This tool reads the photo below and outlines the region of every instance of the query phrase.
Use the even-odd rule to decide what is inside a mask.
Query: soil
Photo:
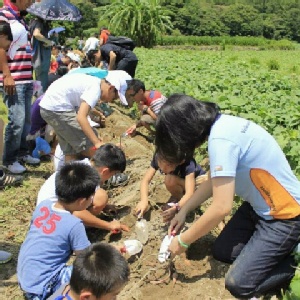
[[[150,185],[150,196],[151,208],[146,215],[149,227],[149,238],[141,253],[135,256],[127,257],[131,271],[130,281],[122,291],[118,298],[119,300],[160,299],[190,300],[195,299],[235,299],[224,287],[224,277],[229,266],[213,259],[211,253],[211,247],[218,233],[218,228],[195,243],[188,249],[187,253],[175,258],[175,266],[178,276],[176,282],[169,278],[168,273],[169,263],[162,264],[158,262],[157,257],[161,242],[168,231],[162,220],[161,213],[161,207],[168,199],[170,195],[166,190],[163,182],[165,178],[157,172]],[[9,263],[0,266],[0,299],[23,299],[22,293],[17,284],[16,266],[18,251],[27,231],[39,188],[52,171],[52,162],[43,162],[38,168],[29,167],[22,187],[8,189],[1,192],[0,202],[1,206],[0,219],[0,249],[6,250],[13,253],[13,260]],[[88,234],[92,242],[105,241],[120,244],[123,240],[135,238],[134,230],[136,219],[133,213],[134,208],[139,200],[140,181],[149,165],[153,154],[154,148],[146,131],[142,132],[133,138],[128,137],[122,138],[121,142],[127,158],[127,166],[126,173],[131,176],[127,186],[109,189],[110,203],[118,206],[119,219],[130,227],[130,232],[114,235],[98,229],[89,229]],[[119,143],[121,134],[136,121],[129,117],[128,110],[112,104],[114,111],[106,120],[106,128],[99,129],[104,141]],[[186,226],[190,226],[201,213],[200,210],[189,215]],[[166,278],[165,282],[156,284],[150,282]]]

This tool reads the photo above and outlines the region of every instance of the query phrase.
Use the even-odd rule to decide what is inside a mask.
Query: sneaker
[[[21,176],[17,176],[6,174],[2,171],[2,176],[0,178],[0,189],[2,189],[6,187],[13,186],[17,186],[21,185],[23,181],[23,177]]]
[[[26,163],[28,164],[35,165],[36,165],[40,163],[40,159],[39,158],[35,158],[29,155],[26,155],[22,157],[21,160]]]
[[[23,166],[17,161],[12,164],[7,166],[7,168],[11,173],[15,174],[19,174],[24,173],[27,169]]]
[[[6,263],[10,261],[12,257],[12,254],[8,252],[0,250],[0,264],[2,264]]]
[[[103,188],[115,187],[122,186],[126,185],[127,184],[129,180],[129,176],[123,173],[118,173],[114,175],[108,180],[104,183]]]

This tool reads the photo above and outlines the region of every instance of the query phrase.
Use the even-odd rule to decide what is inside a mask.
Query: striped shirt
[[[33,79],[32,62],[31,45],[28,38],[28,43],[22,47],[18,49],[14,58],[12,60],[7,54],[7,59],[10,72],[16,84],[30,83]],[[16,22],[21,22],[27,30],[27,27],[24,20],[19,16],[19,12],[15,11],[10,8],[4,6],[0,11],[0,21],[5,21],[9,23]],[[0,70],[0,86],[3,86],[3,74]]]
[[[145,105],[149,106],[153,112],[157,115],[158,115],[161,109],[162,105],[166,102],[167,98],[158,91],[154,90],[151,90],[149,96],[150,97],[146,97],[146,101]]]

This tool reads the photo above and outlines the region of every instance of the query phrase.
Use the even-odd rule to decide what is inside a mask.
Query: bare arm
[[[115,68],[116,56],[115,52],[111,51],[110,50],[109,55],[110,58],[108,70],[114,70]]]
[[[115,231],[113,230],[119,231],[123,230],[125,231],[129,231],[129,228],[125,225],[121,224],[119,221],[115,220],[109,222],[102,220],[91,213],[91,212],[87,210],[84,210],[80,211],[75,211],[73,214],[77,217],[82,220],[85,226],[89,226],[92,227],[106,230],[111,231]]]
[[[232,177],[221,177],[212,179],[213,195],[212,203],[201,217],[187,230],[181,234],[181,239],[185,244],[190,244],[205,235],[220,223],[231,211],[233,203],[235,186],[235,179]],[[174,238],[169,248],[171,252],[175,255],[179,254],[186,250],[178,244],[178,239]],[[186,203],[189,204],[189,201]]]
[[[0,67],[3,73],[3,82],[4,90],[8,95],[12,95],[15,94],[16,91],[15,86],[15,82],[11,75],[7,60],[6,52],[5,50],[0,48]]]
[[[103,143],[96,135],[93,130],[88,121],[87,117],[90,111],[91,107],[84,101],[83,101],[80,106],[79,109],[77,116],[77,120],[86,136],[89,138],[96,148],[99,148]]]
[[[50,46],[52,45],[52,41],[43,36],[39,28],[35,28],[37,29],[34,29],[33,34],[34,37],[38,40],[46,44],[44,45],[46,46]]]
[[[140,189],[140,201],[137,205],[134,212],[138,214],[138,217],[142,217],[146,210],[148,205],[148,199],[149,185],[156,172],[156,170],[152,167],[150,167],[146,172],[141,182]]]
[[[147,112],[152,118],[152,119],[156,120],[157,118],[157,116],[156,115],[150,107],[147,108]]]
[[[184,194],[178,202],[179,207],[175,206],[173,206],[167,209],[162,212],[163,221],[166,222],[170,222],[174,217],[180,208],[184,206],[194,193],[195,191],[195,175],[196,174],[192,173],[186,176],[185,177],[184,182],[185,186],[184,188],[185,192]]]
[[[181,199],[178,201],[179,207],[183,207],[190,198],[191,198],[195,191],[195,174],[194,172],[190,174],[188,174],[185,178],[185,193]]]

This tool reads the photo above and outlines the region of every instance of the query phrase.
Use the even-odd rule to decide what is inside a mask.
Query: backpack
[[[108,38],[107,43],[113,44],[121,47],[127,50],[133,51],[135,47],[136,46],[134,41],[130,38],[123,36],[114,36],[110,35]]]

